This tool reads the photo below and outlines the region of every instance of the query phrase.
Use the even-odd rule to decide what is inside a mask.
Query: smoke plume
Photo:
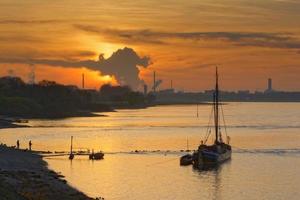
[[[45,59],[7,58],[0,58],[0,63],[14,63],[34,65],[44,65],[62,67],[76,68],[83,67],[93,70],[101,72],[101,74],[106,75],[114,76],[120,84],[129,86],[133,89],[137,89],[143,82],[139,77],[139,67],[147,68],[150,64],[150,58],[146,56],[141,57],[132,49],[126,47],[122,49],[119,49],[106,59],[104,57],[101,53],[97,61],[91,60],[81,60],[77,61],[71,60],[63,60]]]

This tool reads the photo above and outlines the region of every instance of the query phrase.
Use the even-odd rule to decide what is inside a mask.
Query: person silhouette
[[[20,144],[18,139],[17,141],[17,149],[21,148],[20,147]]]
[[[32,143],[30,139],[29,144],[29,151],[31,151]]]

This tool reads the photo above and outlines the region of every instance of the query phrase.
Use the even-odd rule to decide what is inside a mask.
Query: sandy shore
[[[41,156],[36,154],[15,149],[0,145],[0,199],[15,200],[22,199],[39,200],[54,200],[58,199],[71,200],[71,199],[82,200],[92,199],[69,185],[67,183],[63,178],[64,177],[47,168],[47,163],[43,161]]]

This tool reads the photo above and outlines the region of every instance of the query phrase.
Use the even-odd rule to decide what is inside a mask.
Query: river
[[[0,142],[13,146],[18,138],[22,149],[27,147],[28,141],[32,140],[34,150],[68,151],[70,147],[70,137],[74,135],[74,149],[88,149],[101,150],[105,152],[105,159],[100,161],[91,161],[86,157],[77,155],[72,162],[65,157],[59,157],[45,158],[51,168],[63,174],[68,182],[73,186],[93,197],[105,197],[105,199],[185,199],[189,200],[210,199],[297,199],[300,195],[300,142],[300,103],[229,103],[222,106],[224,111],[227,133],[230,137],[233,148],[232,159],[215,170],[205,171],[193,170],[191,166],[179,167],[180,150],[188,148],[195,150],[205,135],[211,111],[211,105],[198,105],[198,118],[196,105],[179,105],[150,107],[146,109],[126,110],[120,110],[116,112],[104,113],[107,117],[84,117],[55,120],[30,120],[30,128],[6,129],[0,130]],[[213,142],[213,128],[212,135],[207,142]],[[131,153],[136,150],[147,151],[140,153]],[[223,127],[222,132],[225,138],[226,133]]]

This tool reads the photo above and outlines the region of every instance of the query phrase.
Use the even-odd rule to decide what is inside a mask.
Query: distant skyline
[[[267,79],[272,77],[274,90],[296,91],[300,90],[300,28],[300,1],[294,0],[228,0],[224,1],[206,0],[176,1],[162,0],[116,1],[79,0],[43,1],[29,0],[25,1],[11,0],[0,0],[0,76],[9,75],[21,76],[24,80],[29,81],[33,71],[37,81],[45,79],[54,80],[60,83],[81,86],[81,75],[85,72],[86,82],[86,88],[99,88],[103,83],[128,84],[137,88],[145,81],[148,85],[152,85],[152,74],[155,69],[158,79],[163,79],[162,88],[169,88],[172,79],[174,88],[187,91],[197,91],[211,89],[214,81],[214,67],[218,64],[221,77],[221,90],[265,90],[267,86]]]

